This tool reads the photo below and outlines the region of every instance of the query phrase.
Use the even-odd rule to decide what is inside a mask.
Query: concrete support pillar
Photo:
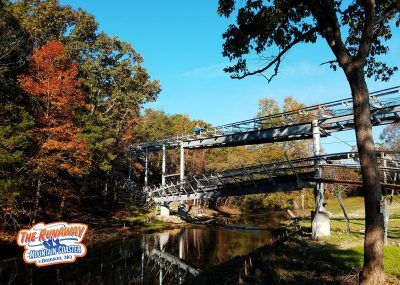
[[[169,216],[170,214],[170,212],[169,203],[163,203],[165,204],[161,204],[160,207],[160,216]]]
[[[158,241],[160,250],[164,252],[165,251],[165,247],[169,240],[170,236],[169,232],[167,231],[168,232],[163,232],[158,234],[157,237],[158,235]]]
[[[322,236],[330,236],[330,222],[329,213],[325,210],[324,205],[324,183],[317,183],[314,190],[315,206],[315,210],[311,213],[312,223],[312,239],[316,239]],[[316,157],[321,155],[320,130],[318,120],[313,120],[312,123],[313,136],[313,140],[314,156]],[[321,161],[319,160],[315,160],[316,174],[316,178],[321,178],[322,174]]]
[[[144,183],[146,189],[148,185],[148,168],[149,152],[148,148],[146,145],[145,152],[145,172]]]
[[[142,237],[141,247],[142,251],[141,260],[141,269],[140,280],[140,284],[143,285],[144,283],[144,265],[145,251],[145,247],[144,234]]]
[[[166,183],[165,179],[166,171],[166,147],[163,143],[162,150],[162,180],[161,182],[162,186],[165,186],[165,181]]]

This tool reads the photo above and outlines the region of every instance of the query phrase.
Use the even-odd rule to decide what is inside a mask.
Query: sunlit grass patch
[[[336,251],[333,255],[340,258],[346,265],[355,269],[359,269],[362,268],[363,262],[363,246],[357,246],[349,249],[344,250]],[[392,274],[400,276],[400,246],[385,246],[384,253],[384,264],[386,273]]]
[[[355,215],[364,215],[364,198],[362,197],[349,197],[343,199],[343,203],[348,215],[350,216]],[[338,215],[342,216],[343,215],[342,210],[339,204],[337,199],[331,199],[327,201],[326,209],[334,215]]]
[[[326,209],[333,214],[331,221],[331,237],[322,238],[324,241],[338,245],[342,248],[345,248],[356,245],[357,241],[361,244],[363,243],[365,227],[364,212],[364,206],[363,197],[351,197],[349,198],[344,198],[343,202],[346,208],[347,213],[350,217],[350,233],[346,234],[346,223],[341,209],[336,199],[328,201]],[[388,226],[388,236],[389,244],[400,243],[400,199],[396,198],[393,202],[391,209],[391,213]],[[311,221],[309,219],[300,223],[301,226],[311,228]]]

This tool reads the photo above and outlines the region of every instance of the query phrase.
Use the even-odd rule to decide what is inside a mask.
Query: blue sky
[[[303,103],[312,104],[350,97],[349,87],[342,71],[333,72],[328,66],[320,66],[321,63],[333,58],[331,52],[322,40],[313,45],[299,45],[286,56],[279,74],[269,85],[263,77],[255,76],[240,80],[233,80],[221,70],[230,62],[222,56],[222,34],[226,29],[230,21],[217,15],[217,0],[212,1],[156,0],[150,1],[128,0],[115,0],[111,1],[101,0],[92,1],[74,0],[62,0],[60,3],[82,8],[95,16],[100,25],[100,29],[130,43],[144,58],[144,65],[154,79],[159,79],[163,89],[157,101],[146,106],[163,110],[168,113],[186,113],[193,119],[200,119],[218,125],[254,117],[256,113],[259,99],[271,96],[280,103],[285,96],[292,96]],[[389,44],[391,50],[386,62],[400,65],[400,34],[398,29]],[[338,143],[338,139],[331,137],[322,140],[324,149],[328,152],[346,151],[351,147],[342,143]],[[376,82],[368,79],[368,84],[371,91],[400,85],[400,75],[399,73],[388,83]],[[340,139],[355,144],[354,130],[335,134]],[[378,127],[373,132],[377,139],[382,128]]]

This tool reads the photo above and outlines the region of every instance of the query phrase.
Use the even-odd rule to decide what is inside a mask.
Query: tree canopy
[[[29,0],[25,1],[0,1],[0,53],[0,81],[1,85],[0,96],[0,202],[4,211],[1,217],[21,217],[22,221],[44,213],[32,213],[30,209],[44,206],[50,198],[64,204],[65,189],[70,193],[79,190],[82,198],[88,195],[95,197],[112,196],[120,190],[126,175],[121,169],[128,169],[127,148],[135,139],[134,128],[138,122],[143,105],[156,99],[161,90],[159,82],[152,79],[142,64],[144,59],[127,43],[98,30],[98,24],[93,16],[83,10],[61,5],[57,0]],[[48,213],[57,212],[48,207]]]
[[[243,78],[250,75],[259,74],[264,75],[269,81],[278,74],[279,68],[286,55],[296,44],[305,43],[315,43],[319,37],[324,38],[328,43],[334,54],[333,58],[327,62],[335,71],[339,65],[345,69],[354,60],[355,64],[367,66],[365,72],[368,77],[387,81],[398,68],[381,61],[380,56],[388,53],[389,47],[384,43],[392,37],[392,28],[400,25],[399,2],[395,0],[359,1],[295,1],[283,0],[271,1],[255,0],[245,1],[242,5],[234,0],[219,0],[218,14],[228,17],[236,13],[236,23],[230,25],[223,35],[225,42],[223,46],[223,55],[236,62],[224,70],[231,73],[233,78]],[[264,65],[260,68],[251,63],[255,60],[261,61]],[[265,73],[269,70],[273,70],[269,73]]]

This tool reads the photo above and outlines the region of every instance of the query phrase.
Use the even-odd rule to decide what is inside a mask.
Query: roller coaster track
[[[216,173],[209,173],[198,177],[194,176],[184,180],[163,185],[155,185],[145,188],[147,199],[156,202],[162,202],[181,201],[224,196],[236,196],[261,193],[286,192],[295,191],[313,187],[314,183],[341,184],[362,186],[358,153],[352,152],[333,154],[267,163],[231,169]],[[390,151],[377,152],[379,173],[383,189],[389,189],[400,190],[400,152]]]
[[[178,135],[146,142],[139,143],[133,147],[143,150],[152,151],[160,150],[163,146],[168,149],[181,147],[189,149],[246,145],[284,141],[299,140],[312,138],[312,127],[311,122],[316,119],[321,130],[321,136],[328,136],[332,133],[347,130],[354,129],[353,107],[352,98],[347,98],[326,103],[314,105],[295,110],[267,116],[259,117],[215,127],[205,128],[192,133]],[[400,86],[390,88],[370,93],[370,100],[371,120],[374,125],[381,125],[400,122]]]

